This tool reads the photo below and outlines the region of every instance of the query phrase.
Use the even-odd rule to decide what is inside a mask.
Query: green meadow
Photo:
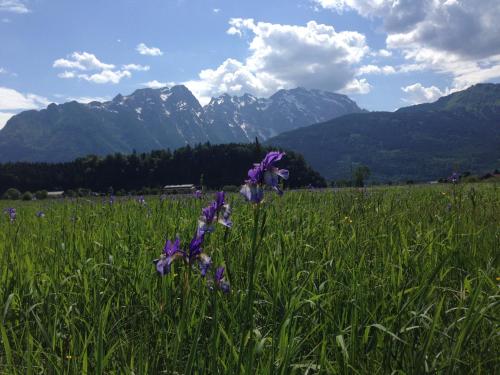
[[[134,199],[118,198],[110,205],[109,198],[31,201],[0,201],[0,374],[373,374],[500,374],[500,263],[500,185],[486,184],[419,186],[285,192],[282,197],[268,191],[260,207],[247,203],[237,193],[226,196],[231,205],[233,226],[230,230],[220,225],[205,238],[204,251],[212,257],[213,267],[204,279],[197,268],[174,262],[170,273],[161,278],[152,261],[160,256],[166,240],[179,236],[183,247],[188,245],[195,231],[201,211],[214,197],[207,193],[201,198],[175,196],[162,200],[157,196],[146,196],[146,206]],[[211,284],[214,268],[222,264],[232,291],[223,293]],[[4,208],[15,207],[17,216],[12,223]]]

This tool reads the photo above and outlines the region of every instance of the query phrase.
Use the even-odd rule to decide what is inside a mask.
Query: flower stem
[[[239,354],[240,352],[238,367],[238,372],[241,368],[243,357],[248,357],[245,362],[246,366],[245,373],[251,373],[253,358],[253,353],[251,335],[253,329],[254,321],[253,307],[254,299],[254,285],[255,263],[257,251],[257,241],[259,229],[260,213],[260,205],[254,205],[254,225],[252,235],[252,240],[251,249],[247,265],[247,279],[248,285],[247,292],[247,296],[244,307],[245,318],[243,321],[244,326],[243,327]]]

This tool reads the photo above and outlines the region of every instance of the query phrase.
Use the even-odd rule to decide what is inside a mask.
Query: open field
[[[0,374],[68,373],[109,374],[185,373],[334,374],[409,374],[436,373],[492,374],[500,372],[499,302],[500,266],[500,186],[495,184],[451,185],[379,188],[360,190],[287,192],[282,198],[269,192],[259,211],[236,194],[227,196],[233,210],[231,230],[220,225],[206,237],[205,250],[212,258],[215,266],[225,264],[232,291],[227,294],[208,288],[197,267],[189,269],[177,261],[168,275],[160,278],[152,262],[162,252],[165,240],[179,234],[183,246],[190,242],[202,208],[213,198],[212,193],[199,200],[192,197],[160,199],[146,196],[146,206],[134,200],[72,200],[25,202],[0,200]],[[14,206],[18,213],[12,223],[3,209]]]

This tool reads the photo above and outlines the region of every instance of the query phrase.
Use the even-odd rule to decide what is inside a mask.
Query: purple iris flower
[[[183,256],[183,253],[180,248],[180,241],[178,237],[174,242],[167,240],[162,254],[161,254],[160,258],[153,261],[155,264],[157,270],[161,276],[163,276],[169,273],[172,262],[177,258]]]
[[[460,177],[458,173],[457,172],[453,172],[451,176],[447,179],[454,184],[456,184],[459,180]]]
[[[225,281],[224,276],[224,267],[218,267],[215,272],[214,279],[214,283],[216,287],[220,289],[223,293],[229,293],[230,289],[230,284]]]
[[[111,195],[109,199],[109,204],[112,205],[114,204],[115,200],[115,196],[113,195]]]
[[[215,202],[215,206],[217,210],[220,210],[225,204],[225,195],[224,191],[219,191],[221,192],[216,192]]]
[[[230,218],[230,216],[232,212],[229,204],[225,204],[221,210],[218,215],[218,222],[224,226],[228,228],[232,228],[232,222]]]
[[[43,211],[39,211],[36,213],[36,217],[41,218],[45,217],[45,213]]]
[[[208,270],[211,267],[212,263],[211,257],[204,253],[202,247],[204,241],[204,237],[205,233],[201,233],[201,234],[197,232],[191,242],[189,246],[189,251],[187,257],[188,264],[190,265],[194,264],[195,260],[198,260],[198,265],[199,263],[200,270],[202,277],[206,277],[205,276]]]
[[[252,203],[259,203],[263,200],[264,194],[264,190],[261,185],[249,182],[247,182],[247,183],[243,185],[240,191],[240,192],[247,200],[248,201]]]
[[[202,191],[200,190],[196,190],[193,194],[194,197],[198,199],[201,199],[202,197]]]
[[[215,202],[212,202],[210,205],[202,209],[202,214],[199,219],[198,222],[198,233],[200,234],[208,232],[213,232],[214,230],[213,223],[217,213],[217,211]]]
[[[192,264],[196,258],[197,259],[202,253],[202,246],[204,241],[204,237],[205,233],[201,233],[201,234],[197,232],[191,241],[189,245],[188,253],[187,258],[189,264]]]
[[[279,169],[274,164],[282,159],[285,154],[284,152],[270,151],[265,157],[260,164],[254,164],[254,167],[248,171],[248,179],[239,192],[249,201],[253,203],[260,203],[263,198],[263,185],[266,185],[274,189],[280,195],[284,194],[279,187],[279,178],[288,179],[289,175],[289,171],[285,169]]]
[[[211,266],[212,262],[211,257],[204,253],[201,253],[199,256],[199,265],[202,277],[205,277],[207,272]]]
[[[11,223],[13,223],[16,219],[17,214],[16,213],[16,209],[14,208],[8,208],[3,211],[9,216],[9,218]]]
[[[139,204],[144,206],[145,204],[146,206],[146,202],[144,196],[143,197],[142,195],[138,197],[137,200]]]
[[[227,227],[231,227],[232,223],[230,219],[231,211],[230,206],[225,203],[225,193],[222,191],[216,193],[215,200],[208,206],[202,209],[202,214],[199,219],[198,224],[198,234],[215,231],[213,225],[216,221],[223,225]]]

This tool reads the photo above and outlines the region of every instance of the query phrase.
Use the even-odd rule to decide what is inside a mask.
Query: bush
[[[3,198],[6,199],[12,200],[16,200],[20,199],[21,195],[21,192],[18,190],[14,188],[10,188],[4,193]]]
[[[23,193],[22,198],[23,201],[29,201],[33,199],[33,194],[31,192],[27,191]]]
[[[77,189],[77,195],[80,197],[86,197],[90,196],[91,192],[89,189],[82,188],[78,188],[80,189]]]
[[[40,190],[35,193],[35,196],[37,200],[42,200],[47,198],[48,196],[48,192],[45,190]]]
[[[473,175],[468,175],[468,176],[463,178],[462,181],[462,182],[467,183],[473,183],[481,181],[479,180],[481,179],[477,176]]]
[[[66,197],[73,198],[77,196],[77,193],[73,190],[70,189],[66,191],[65,190],[64,194]]]

